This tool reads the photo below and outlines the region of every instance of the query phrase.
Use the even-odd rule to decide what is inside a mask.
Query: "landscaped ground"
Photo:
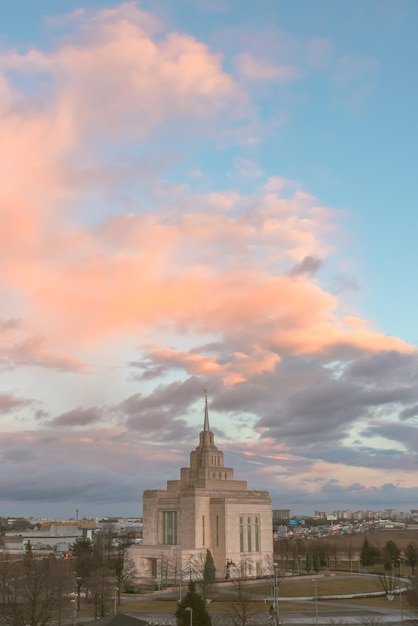
[[[366,609],[370,607],[385,609],[400,610],[402,600],[396,595],[391,602],[385,597],[361,598],[325,601],[321,600],[321,596],[338,595],[382,591],[382,586],[378,578],[370,576],[350,576],[346,577],[316,577],[317,601],[318,614],[328,611],[335,605],[335,610],[342,604],[347,607],[357,607]],[[315,583],[312,578],[306,579],[293,579],[281,580],[279,588],[279,607],[280,613],[291,614],[314,611]],[[175,598],[153,596],[153,598],[124,598],[120,611],[125,613],[162,614],[175,614],[178,599],[176,594]],[[237,601],[237,596],[233,586],[222,586],[215,587],[212,594],[214,598],[208,607],[211,614],[219,614],[230,612],[231,604]],[[267,614],[271,603],[272,590],[270,584],[262,584],[248,583],[248,591],[253,599],[252,609]],[[308,603],[297,598],[312,598]],[[403,598],[403,609],[407,608],[405,598]]]

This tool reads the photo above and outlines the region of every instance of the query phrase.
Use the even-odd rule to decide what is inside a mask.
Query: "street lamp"
[[[185,610],[189,612],[190,612],[190,626],[193,626],[193,608],[191,607],[186,607]]]
[[[273,571],[274,593],[273,597],[274,601],[274,612],[275,626],[279,626],[280,622],[279,615],[278,592],[278,567],[279,567],[278,563],[273,563]]]
[[[399,590],[400,608],[401,620],[401,624],[403,624],[403,615],[402,596],[402,562],[400,558],[399,560]]]
[[[315,608],[316,622],[316,626],[318,626],[318,608],[317,589],[317,583],[316,578],[313,580],[315,588]]]
[[[179,578],[179,602],[183,601],[182,600],[182,587],[183,569],[182,559],[180,556]]]
[[[116,616],[117,612],[117,593],[119,590],[119,588],[115,586],[114,589],[114,613]]]
[[[80,585],[81,577],[75,575],[73,579],[73,591],[71,595],[74,599],[73,622],[74,626],[76,625],[77,619],[77,613],[80,608]]]

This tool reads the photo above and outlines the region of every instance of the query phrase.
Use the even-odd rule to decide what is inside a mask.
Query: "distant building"
[[[144,491],[143,499],[143,544],[129,547],[129,555],[135,563],[138,574],[138,582],[160,584],[170,581],[200,577],[208,549],[213,556],[217,578],[237,575],[242,572],[247,576],[261,575],[271,568],[273,552],[272,519],[272,505],[268,492],[247,490],[247,481],[234,479],[234,469],[224,467],[224,454],[214,445],[214,435],[209,426],[207,396],[205,392],[204,422],[197,448],[190,453],[190,466],[180,470],[180,480],[168,480],[166,489]]]
[[[278,528],[278,527],[282,526],[284,522],[285,523],[288,523],[291,516],[290,513],[290,509],[275,509],[272,511],[273,519],[273,528],[276,532]]]
[[[4,549],[11,552],[20,552],[25,550],[29,542],[34,551],[42,550],[43,551],[67,552],[72,544],[83,539],[92,539],[92,529],[81,528],[73,526],[56,525],[52,524],[50,527],[43,530],[13,531],[7,531],[4,535]]]

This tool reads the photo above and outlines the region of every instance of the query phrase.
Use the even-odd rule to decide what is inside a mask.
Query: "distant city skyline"
[[[141,515],[143,490],[161,488],[184,466],[197,443],[202,418],[204,389],[208,389],[211,429],[237,479],[247,479],[249,488],[269,491],[274,508],[289,508],[297,514],[315,510],[418,508],[418,371],[415,270],[418,265],[416,191],[418,89],[416,82],[418,4],[412,0],[280,1],[222,0],[144,1],[23,0],[3,7],[0,31],[0,356],[2,383],[0,390],[0,515],[69,515],[78,508],[81,516]]]

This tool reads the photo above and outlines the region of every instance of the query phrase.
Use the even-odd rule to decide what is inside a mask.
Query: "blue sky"
[[[0,501],[5,514],[84,510],[89,514],[137,514],[141,491],[175,477],[196,443],[203,409],[203,388],[209,389],[211,425],[238,478],[252,476],[254,488],[268,488],[275,506],[309,513],[315,508],[417,508],[416,454],[418,401],[415,268],[417,264],[415,179],[417,142],[415,69],[418,8],[414,1],[268,1],[196,0],[125,2],[9,2],[0,13],[0,129],[4,182],[0,200],[3,221],[0,320],[3,379],[0,401],[4,449],[2,475],[17,477],[0,485]]]

